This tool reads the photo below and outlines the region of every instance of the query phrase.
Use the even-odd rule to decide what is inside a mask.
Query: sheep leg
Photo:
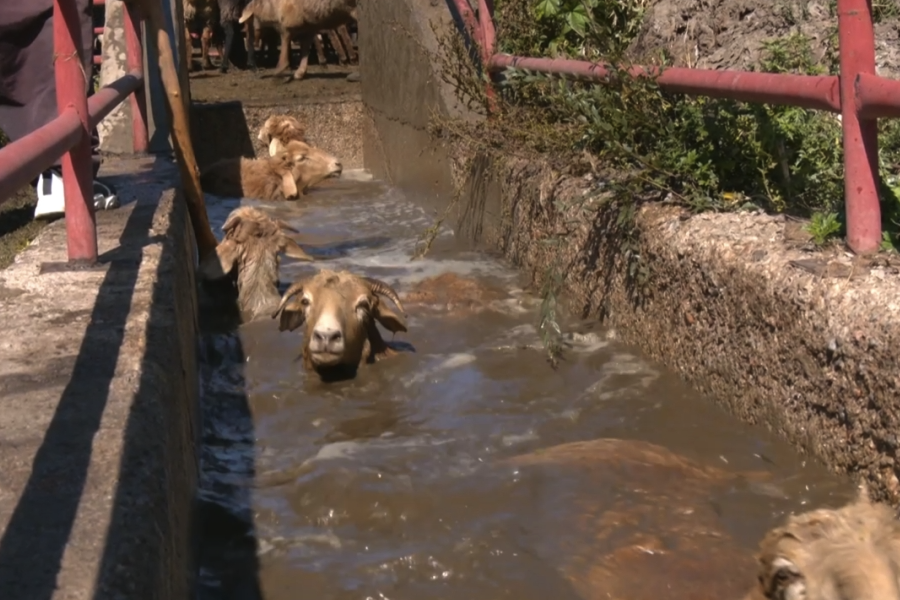
[[[327,33],[329,40],[339,59],[339,63],[345,66],[348,62],[347,55],[338,36],[337,32],[333,29],[328,29]]]
[[[337,28],[337,32],[346,49],[350,62],[355,64],[358,60],[358,56],[351,37],[347,28],[344,24]]]
[[[303,79],[307,71],[309,54],[312,46],[312,36],[306,35],[301,38],[301,46],[300,50],[301,54],[301,58],[299,66],[288,81]]]
[[[289,31],[284,27],[281,32],[281,45],[278,63],[273,74],[277,76],[289,68],[290,64],[289,60],[291,36]]]
[[[234,39],[234,23],[229,20],[222,25],[225,33],[224,37],[223,52],[221,56],[219,71],[222,73],[226,73],[229,65],[229,59],[231,52]]]
[[[213,69],[214,67],[209,56],[209,52],[212,36],[213,35],[212,28],[208,26],[204,26],[201,36],[201,69]]]
[[[251,18],[250,22],[246,23],[246,38],[247,64],[248,68],[255,71],[257,71],[255,39],[255,19]]]
[[[256,51],[262,52],[263,46],[263,39],[261,27],[256,21],[256,19],[251,17],[250,22],[252,25],[254,33],[254,47]]]
[[[193,44],[191,34],[186,21],[185,24],[185,51],[187,55],[188,59],[188,63],[191,69],[194,70],[193,55]]]
[[[313,36],[313,40],[317,54],[320,66],[327,67],[327,59],[325,54],[323,42],[322,41],[318,34]]]

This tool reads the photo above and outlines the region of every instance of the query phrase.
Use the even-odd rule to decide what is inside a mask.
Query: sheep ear
[[[217,246],[215,252],[211,253],[200,262],[198,272],[202,278],[210,280],[220,279],[226,276],[233,270],[239,255],[239,247],[231,240],[225,240]]]
[[[292,173],[288,171],[282,175],[282,187],[284,196],[289,199],[298,197],[298,189]]]
[[[407,332],[407,327],[403,319],[379,301],[373,313],[374,318],[383,326],[392,333],[403,332]]]
[[[239,19],[239,24],[243,24],[253,16],[253,3],[251,2],[246,6],[241,15]]]
[[[279,328],[279,332],[288,331],[292,332],[301,327],[305,322],[306,316],[299,299],[295,298],[286,303],[280,313]]]
[[[293,240],[288,238],[284,238],[281,249],[288,256],[297,260],[310,261],[314,261],[314,258],[306,253],[298,243]]]

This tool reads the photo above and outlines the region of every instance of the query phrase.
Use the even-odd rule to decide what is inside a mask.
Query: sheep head
[[[746,595],[745,600],[859,600],[877,598],[884,600],[900,600],[900,583],[897,575],[900,571],[900,528],[890,507],[871,503],[863,487],[855,501],[839,509],[821,509],[789,517],[786,524],[767,533],[761,543],[758,555],[758,584]]]
[[[210,280],[220,279],[237,270],[238,301],[242,312],[249,313],[253,316],[269,309],[278,302],[278,280],[279,254],[283,253],[295,259],[309,261],[313,260],[296,242],[284,233],[288,231],[296,233],[296,230],[279,220],[275,220],[254,207],[239,207],[230,213],[222,228],[225,234],[223,239],[214,252],[202,261],[199,271],[201,277]]]
[[[302,142],[305,142],[305,129],[298,119],[287,115],[273,115],[268,118],[261,127],[257,137],[262,142],[268,146],[269,156],[275,156],[279,150],[279,146],[283,146],[294,140]]]
[[[339,177],[342,171],[342,165],[335,157],[324,150],[296,140],[283,144],[276,138],[272,140],[277,155],[272,160],[276,160],[285,155],[291,166],[292,179],[296,182],[298,193],[292,196],[288,195],[288,184],[286,178],[284,183],[285,196],[289,198],[300,194],[308,188],[328,178]]]
[[[293,331],[305,325],[303,350],[304,366],[325,378],[332,372],[339,372],[348,369],[352,372],[363,362],[372,362],[390,353],[376,326],[376,321],[393,333],[408,331],[404,319],[393,312],[382,301],[382,297],[390,299],[402,313],[403,308],[396,291],[384,282],[345,271],[336,272],[324,269],[312,276],[296,282],[286,291],[271,318],[280,317],[279,331]]]

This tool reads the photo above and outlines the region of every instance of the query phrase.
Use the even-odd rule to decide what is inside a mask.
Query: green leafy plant
[[[812,215],[810,222],[805,229],[812,237],[813,243],[819,246],[823,246],[840,232],[842,228],[837,213],[825,213],[817,212]]]
[[[732,211],[753,208],[811,218],[810,232],[819,246],[843,234],[844,182],[841,124],[833,114],[796,107],[753,104],[710,98],[693,98],[661,90],[653,76],[631,77],[629,48],[641,30],[645,4],[639,0],[496,0],[495,18],[499,51],[522,56],[556,56],[607,63],[609,70],[605,82],[598,84],[518,69],[508,69],[495,84],[500,94],[491,118],[477,123],[445,120],[433,125],[433,131],[503,160],[512,157],[535,157],[575,176],[587,171],[606,183],[610,201],[619,209],[616,227],[619,248],[634,289],[645,288],[652,274],[638,252],[633,223],[640,202],[661,201],[680,204],[694,211]],[[809,37],[796,33],[764,42],[756,71],[817,75],[838,72],[837,29],[833,26],[823,38],[824,56],[817,60]],[[882,211],[885,229],[884,248],[893,248],[900,231],[900,120],[879,120]],[[446,39],[442,74],[461,98],[486,113],[485,80],[459,42]],[[546,287],[547,311],[555,305],[559,287]],[[662,72],[673,62],[663,53],[657,61]],[[573,207],[552,207],[557,215],[573,214]],[[546,273],[544,280],[561,281],[558,273]],[[542,328],[555,321],[542,318]],[[550,333],[547,350],[553,354]],[[882,16],[893,9],[879,9]]]

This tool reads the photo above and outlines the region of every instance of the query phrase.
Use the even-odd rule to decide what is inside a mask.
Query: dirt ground
[[[337,102],[360,100],[360,83],[345,80],[347,76],[359,67],[332,65],[325,66],[310,65],[306,77],[299,81],[288,81],[285,75],[273,76],[274,69],[261,69],[257,71],[231,69],[227,74],[220,74],[218,70],[196,71],[190,74],[191,86],[191,97],[194,102],[218,102],[239,99],[247,106],[255,106],[315,103],[326,101]]]
[[[0,269],[6,268],[13,260],[16,254],[26,247],[29,242],[35,238],[48,221],[37,221],[33,219],[35,203],[37,199],[35,191],[30,185],[21,189],[11,198],[6,202],[0,205]]]
[[[823,60],[836,29],[837,18],[831,14],[828,0],[724,0],[713,2],[706,0],[652,0],[648,8],[641,33],[631,47],[631,53],[639,60],[649,58],[663,49],[681,66],[720,69],[747,69],[757,62],[764,41],[794,33],[802,33],[810,38],[817,59]],[[900,78],[900,18],[894,16],[876,25],[876,65],[880,76]]]

